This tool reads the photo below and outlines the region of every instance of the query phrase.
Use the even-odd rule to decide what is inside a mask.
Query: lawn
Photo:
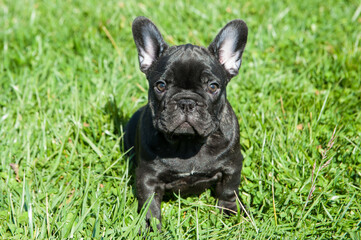
[[[226,218],[216,208],[216,201],[208,191],[198,196],[182,197],[176,194],[162,203],[162,232],[142,233],[154,239],[361,239],[361,6],[359,1],[326,1],[316,0],[294,1],[233,1],[229,0],[191,1],[105,1],[87,0],[71,1],[5,0],[0,3],[0,239],[90,238],[101,239],[143,239],[137,234],[144,222],[144,212],[138,214],[131,163],[120,144],[122,137],[122,127],[134,112],[147,102],[148,83],[139,69],[136,50],[131,33],[131,22],[138,15],[147,16],[156,23],[167,42],[172,45],[190,43],[208,46],[217,33],[230,19],[241,18],[248,24],[249,34],[240,74],[231,81],[227,88],[228,98],[239,120],[244,162],[239,190],[242,202],[249,207],[248,213]]]

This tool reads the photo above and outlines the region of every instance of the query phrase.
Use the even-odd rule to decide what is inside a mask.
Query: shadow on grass
[[[110,96],[107,102],[104,107],[104,111],[111,116],[114,126],[114,134],[119,136],[123,135],[123,133],[122,128],[123,130],[125,126],[129,119],[130,118],[123,117],[126,115],[122,113],[121,113],[117,106],[116,100],[115,99],[113,95],[110,95]],[[123,141],[123,139],[120,140]]]
[[[119,109],[116,101],[113,95],[110,95],[110,96],[107,102],[104,107],[104,111],[111,116],[112,122],[113,120],[114,130],[114,134],[120,137],[120,152],[123,153],[125,152],[124,145],[124,129],[130,118],[128,117],[123,117],[127,115],[125,114]],[[135,169],[136,165],[134,160],[134,155],[133,151],[129,151],[126,155],[126,156],[129,160],[128,171],[129,176],[131,176],[129,184],[132,186],[132,190],[134,195],[135,195],[134,188],[135,190]]]

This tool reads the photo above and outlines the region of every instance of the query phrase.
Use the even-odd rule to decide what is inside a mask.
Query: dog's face
[[[241,63],[242,54],[247,40],[247,26],[242,20],[235,20],[227,24],[220,32],[208,48],[193,45],[189,44],[169,47],[164,41],[158,30],[150,20],[140,17],[133,22],[133,36],[138,49],[140,68],[146,75],[149,82],[149,105],[152,111],[153,126],[165,135],[170,140],[176,140],[182,137],[204,139],[219,127],[221,109],[226,105],[226,87],[230,79],[237,74]]]
[[[205,138],[218,127],[219,120],[217,114],[225,103],[226,74],[216,59],[211,55],[207,49],[191,45],[170,47],[165,53],[154,65],[147,73],[150,86],[149,93],[149,101],[153,116],[153,122],[157,129],[173,139],[180,136],[195,137]]]

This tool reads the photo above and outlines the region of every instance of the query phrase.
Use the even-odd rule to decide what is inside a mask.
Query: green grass
[[[151,238],[166,239],[361,239],[361,6],[359,1],[325,1],[317,0],[295,1],[235,1],[227,0],[205,1],[128,1],[100,1],[90,0],[70,1],[0,0],[0,230],[0,239],[60,238],[138,238],[138,231],[144,221],[144,212],[138,215],[133,180],[128,170],[131,164],[119,144],[121,137],[121,127],[138,108],[147,102],[147,82],[138,67],[136,51],[131,32],[131,22],[137,15],[149,16],[158,26],[169,44],[193,43],[207,46],[226,22],[235,18],[245,19],[249,28],[249,36],[240,74],[228,85],[228,97],[239,119],[242,145],[245,158],[240,189],[241,199],[250,209],[250,216],[234,216],[226,219],[215,209],[216,201],[208,191],[198,196],[183,198],[176,196],[162,203],[163,231],[150,233]],[[18,177],[11,166],[11,162],[18,165]],[[332,147],[327,147],[336,129]]]

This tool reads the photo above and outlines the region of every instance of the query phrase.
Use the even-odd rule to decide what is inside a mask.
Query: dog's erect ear
[[[229,78],[231,78],[237,75],[242,61],[242,56],[247,40],[248,30],[247,26],[245,22],[241,20],[233,20],[226,25],[218,34],[211,44],[209,45],[208,49],[219,61],[224,67],[227,73]]]
[[[160,56],[162,52],[168,48],[168,46],[163,39],[163,38],[156,26],[148,19],[144,17],[138,17],[133,21],[132,28],[133,36],[138,52],[140,68],[142,72],[146,72],[155,60]]]

